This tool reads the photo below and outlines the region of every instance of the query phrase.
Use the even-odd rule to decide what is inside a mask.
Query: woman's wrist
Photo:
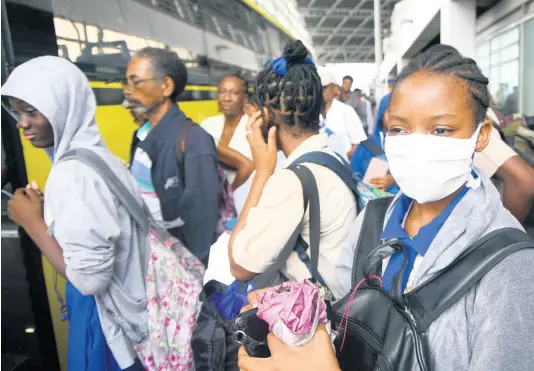
[[[257,169],[254,178],[254,182],[257,183],[261,183],[265,184],[272,175],[274,173],[270,172],[271,171]]]

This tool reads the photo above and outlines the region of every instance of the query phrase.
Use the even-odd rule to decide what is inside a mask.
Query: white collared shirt
[[[326,121],[321,115],[321,122],[329,129],[336,134],[342,139],[345,149],[345,153],[350,151],[353,145],[361,142],[367,139],[367,136],[364,130],[361,120],[354,109],[350,106],[335,99],[334,99],[331,106],[326,115]]]
[[[308,211],[304,214],[302,185],[297,177],[291,170],[282,169],[271,176],[264,188],[258,205],[250,210],[244,228],[237,234],[233,246],[233,257],[236,263],[247,270],[256,273],[264,272],[275,261],[300,221],[303,220],[302,237],[308,244],[310,240],[309,219]],[[316,179],[318,189],[321,213],[320,224],[320,241],[319,272],[336,298],[341,298],[342,294],[335,275],[335,265],[338,260],[344,241],[357,214],[355,197],[352,192],[338,176],[325,167],[314,164],[306,164]],[[326,134],[318,134],[307,139],[288,156],[285,166],[288,166],[303,154],[316,151],[322,151],[334,155],[328,148],[328,139]],[[295,251],[288,259],[283,273],[291,280],[300,281],[310,277],[310,273]]]

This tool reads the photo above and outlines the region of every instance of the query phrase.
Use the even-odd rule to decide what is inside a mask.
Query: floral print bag
[[[163,229],[154,225],[150,229],[148,235],[149,256],[146,280],[148,315],[148,326],[149,332],[145,341],[134,346],[135,350],[147,371],[156,370],[160,371],[174,370],[185,371],[194,370],[191,336],[196,324],[196,318],[200,308],[199,297],[202,287],[204,268],[200,261],[184,247],[182,243]]]
[[[156,223],[145,205],[141,206],[128,190],[111,170],[103,159],[88,149],[76,149],[66,153],[60,160],[77,160],[89,166],[101,176],[115,197],[127,210],[133,219],[147,235],[146,253],[148,258],[146,281],[148,320],[148,332],[142,341],[133,346],[146,370],[169,371],[173,370],[184,371],[194,370],[193,355],[191,347],[191,337],[196,324],[196,320],[201,304],[199,298],[203,282],[204,266],[184,245]]]

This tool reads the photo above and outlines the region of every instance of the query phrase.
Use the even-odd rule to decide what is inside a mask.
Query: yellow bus
[[[106,144],[118,156],[127,161],[132,134],[136,128],[128,111],[121,107],[123,99],[121,84],[117,81],[123,77],[128,62],[138,49],[148,46],[165,48],[175,51],[188,67],[188,86],[179,99],[179,107],[197,123],[217,113],[216,86],[222,75],[239,73],[250,81],[266,61],[280,54],[291,35],[250,0],[2,0],[2,83],[16,65],[41,55],[58,55],[75,63],[88,77],[96,95],[98,105],[96,119]],[[3,368],[39,370],[67,370],[67,344],[68,322],[61,321],[59,304],[54,288],[52,268],[24,233],[8,223],[3,209],[2,244],[10,247],[12,255],[2,253],[2,358]],[[2,147],[10,173],[11,184],[15,188],[23,186],[34,179],[43,187],[51,164],[43,151],[34,148],[21,137],[12,118],[2,110]],[[58,282],[59,292],[63,294],[65,282]]]

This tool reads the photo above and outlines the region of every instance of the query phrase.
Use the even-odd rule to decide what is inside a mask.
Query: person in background
[[[358,115],[362,121],[366,132],[369,132],[370,128],[369,123],[373,124],[372,111],[370,118],[368,115],[368,106],[364,97],[362,90],[357,88],[353,92],[351,99],[353,102],[350,106],[353,106]]]
[[[350,102],[350,98],[352,94],[351,88],[352,90],[353,79],[351,76],[347,75],[347,76],[343,77],[342,84],[339,95],[338,100],[346,104],[351,105]]]
[[[343,78],[342,85],[341,94],[337,99],[341,102],[346,104],[350,106],[355,110],[363,125],[365,133],[366,132],[372,133],[369,128],[370,128],[370,124],[374,126],[373,119],[372,111],[373,110],[369,111],[368,106],[365,102],[365,98],[363,98],[362,90],[356,89],[351,92],[352,87],[353,83],[353,78],[347,75]],[[370,112],[370,115],[367,114]]]
[[[373,112],[372,104],[368,97],[359,89],[355,89],[354,94],[355,92],[356,99],[361,101],[365,104],[366,120],[365,125],[367,128],[367,133],[372,136],[375,130],[375,124]]]
[[[355,174],[356,178],[360,181],[364,178],[370,163],[373,158],[378,158],[387,163],[387,158],[384,151],[384,143],[388,128],[387,117],[388,119],[387,110],[392,94],[388,94],[381,99],[378,110],[375,128],[375,132],[365,141],[361,143],[356,149],[351,160],[351,166]],[[380,189],[392,194],[396,194],[399,190],[398,186],[392,176],[389,172],[384,177],[375,178],[370,180],[369,185]]]
[[[286,167],[306,153],[321,151],[334,155],[328,148],[327,135],[319,133],[320,115],[324,105],[321,80],[311,59],[307,57],[308,51],[301,41],[292,41],[286,45],[283,56],[272,61],[257,75],[254,93],[264,109],[252,115],[249,121],[250,130],[248,138],[252,151],[256,169],[248,199],[233,231],[229,245],[230,268],[234,277],[239,280],[249,280],[268,269],[273,263],[301,221],[303,225],[301,236],[309,245],[309,211],[304,212],[303,189],[298,177],[290,169],[282,169],[273,174],[277,159],[276,154],[279,149],[287,156]],[[326,167],[313,164],[302,164],[311,171],[316,179],[321,208],[319,272],[334,295],[339,295],[333,267],[338,258],[339,246],[346,236],[350,226],[356,217],[356,204],[354,194],[337,175]],[[310,277],[310,272],[294,251],[287,261],[284,273],[290,279],[299,281]],[[266,140],[263,133],[264,119],[269,130]]]
[[[244,112],[244,108],[248,95],[248,82],[243,78],[236,75],[229,75],[224,77],[219,83],[217,92],[217,96],[220,114],[209,118],[203,121],[201,125],[213,138],[216,145],[220,163],[223,165],[228,180],[234,190],[238,188],[245,183],[250,176],[254,169],[251,152],[245,134],[248,117]]]
[[[323,94],[325,106],[326,117],[322,117],[324,127],[341,138],[344,144],[343,152],[350,159],[354,151],[359,143],[367,139],[361,120],[353,109],[349,106],[341,102],[335,98],[339,88],[336,82],[335,76],[333,72],[325,68],[319,68],[318,72],[323,86]]]
[[[146,303],[145,276],[148,257],[146,233],[134,222],[127,211],[113,195],[103,179],[90,167],[78,161],[59,161],[63,155],[71,150],[81,148],[89,149],[104,160],[141,206],[142,202],[135,180],[104,144],[95,122],[96,100],[85,74],[65,58],[46,56],[33,59],[17,67],[11,74],[2,88],[2,95],[7,96],[18,120],[17,125],[34,147],[43,149],[52,160],[52,167],[46,183],[43,203],[36,181],[24,189],[18,189],[8,203],[9,217],[24,229],[59,275],[67,279],[66,296],[69,323],[68,370],[88,371],[143,370],[132,345],[143,339],[148,331],[148,318],[146,306],[138,303]]]
[[[474,166],[490,177],[494,177],[501,182],[501,195],[503,204],[520,222],[524,222],[531,211],[534,200],[534,169],[521,159],[515,151],[503,141],[496,127],[492,127],[489,142],[486,148],[481,152],[475,154],[474,159]],[[486,115],[497,126],[499,122],[497,114],[489,107]]]
[[[490,94],[490,105],[487,113],[490,118],[497,127],[501,126],[504,120],[504,116],[495,103],[492,96]]]
[[[518,86],[514,86],[511,93],[507,96],[504,102],[502,111],[505,116],[514,115],[512,114],[518,113],[519,105],[519,88]]]
[[[216,225],[219,215],[219,200],[220,192],[217,151],[211,136],[199,126],[195,125],[189,130],[185,143],[181,143],[184,154],[183,174],[177,163],[177,139],[188,119],[176,104],[179,96],[184,90],[187,82],[187,69],[175,52],[163,49],[148,47],[138,51],[127,67],[124,92],[128,108],[137,116],[146,117],[147,121],[134,133],[131,151],[131,171],[141,189],[142,195],[155,220],[163,225],[171,234],[180,239],[189,250],[206,265],[210,248],[216,237]]]

